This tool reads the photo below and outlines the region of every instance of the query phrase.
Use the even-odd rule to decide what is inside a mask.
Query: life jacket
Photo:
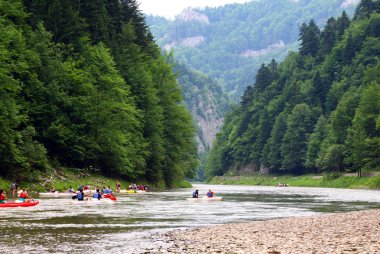
[[[0,200],[5,200],[5,195],[3,194],[0,195]]]
[[[23,192],[20,193],[20,198],[26,199],[24,198],[26,198],[26,194]]]
[[[208,192],[207,195],[209,197],[213,197],[214,192],[213,194],[213,192]]]
[[[83,200],[84,197],[83,196],[82,192],[78,192],[77,195],[77,199],[79,200]]]
[[[95,193],[93,196],[93,198],[97,198],[97,199],[101,198],[101,194],[99,193]]]
[[[198,197],[196,195],[196,191],[194,191],[192,195],[193,199],[194,198]]]

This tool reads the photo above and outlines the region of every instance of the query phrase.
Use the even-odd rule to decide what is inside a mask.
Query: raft
[[[35,201],[28,201],[24,202],[20,201],[15,201],[4,203],[0,203],[0,208],[13,207],[27,207],[34,206],[40,203],[39,202],[38,200],[33,200]]]
[[[123,194],[142,194],[146,192],[147,191],[139,190],[120,190],[120,192],[118,193]]]
[[[196,201],[194,202],[199,201],[222,201],[222,197],[220,196],[209,197],[207,196],[202,196],[204,197],[194,198],[187,198],[188,201]]]
[[[101,195],[105,198],[107,198],[111,200],[115,201],[118,199],[116,197],[111,194],[108,193],[106,194]]]

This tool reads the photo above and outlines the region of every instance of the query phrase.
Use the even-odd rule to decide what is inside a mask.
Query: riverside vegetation
[[[364,0],[359,3],[352,20],[344,13],[336,19],[331,17],[327,22],[325,28],[321,31],[314,21],[302,24],[299,35],[300,45],[299,52],[292,52],[280,65],[275,61],[261,66],[257,73],[254,85],[247,88],[242,96],[241,101],[227,116],[223,127],[212,147],[206,166],[206,175],[210,178],[214,176],[249,174],[262,171],[272,174],[288,175],[321,174],[339,174],[343,172],[357,172],[359,176],[364,172],[380,171],[380,165],[380,39],[380,1]]]
[[[139,179],[158,186],[173,187],[186,177],[193,178],[198,160],[194,136],[195,130],[191,116],[183,103],[181,91],[168,60],[155,43],[135,0],[112,0],[58,1],[0,0],[0,170],[0,177],[27,182],[38,181],[38,176],[54,169],[59,171],[62,167],[99,169],[99,174],[127,179]]]

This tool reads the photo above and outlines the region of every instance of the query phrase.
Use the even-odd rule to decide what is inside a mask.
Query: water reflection
[[[0,253],[87,253],[91,252],[102,253],[137,253],[148,244],[156,244],[147,242],[145,237],[154,232],[176,228],[181,228],[257,220],[295,216],[305,216],[325,212],[334,212],[376,208],[380,208],[380,191],[332,189],[310,188],[234,186],[221,186],[195,185],[193,189],[184,189],[165,192],[137,195],[129,195],[119,196],[117,204],[86,204],[66,199],[43,198],[38,206],[26,208],[0,209],[0,227],[4,242],[0,246]],[[223,196],[223,201],[219,202],[198,201],[194,202],[186,200],[195,188],[199,189],[200,195],[204,195],[210,187],[218,195]]]

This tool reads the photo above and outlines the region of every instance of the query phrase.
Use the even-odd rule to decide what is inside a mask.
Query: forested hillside
[[[178,61],[204,73],[219,82],[230,97],[237,101],[247,86],[252,84],[255,74],[262,63],[269,63],[273,58],[278,61],[284,59],[289,50],[296,50],[298,46],[298,30],[303,22],[313,19],[319,25],[323,25],[330,16],[337,17],[344,9],[350,16],[359,0],[301,0],[297,1],[289,0],[262,0],[260,1],[252,1],[245,4],[232,4],[217,8],[193,9],[187,9],[173,20],[168,20],[158,17],[147,16],[147,21],[158,44],[166,50],[174,50],[174,56]]]
[[[145,179],[155,184],[171,186],[185,177],[194,176],[197,159],[197,154],[194,136],[195,130],[192,119],[183,102],[182,95],[171,66],[156,46],[135,0],[70,0],[64,1],[0,0],[0,175],[6,177],[23,177],[32,181],[36,171],[44,171],[61,166],[96,169],[107,175],[124,177],[128,179]]]
[[[204,180],[204,173],[205,161],[217,133],[222,128],[225,113],[230,109],[230,104],[228,98],[223,92],[221,87],[215,80],[200,72],[191,69],[185,65],[178,62],[174,63],[174,70],[177,76],[177,79],[180,85],[183,89],[183,94],[186,104],[192,115],[197,128],[196,138],[198,150],[198,154],[201,160],[197,172],[196,180]]]
[[[374,170],[380,170],[380,0],[362,0],[351,20],[344,12],[339,18],[329,18],[322,32],[313,20],[302,25],[299,32],[300,47],[298,53],[291,53],[280,65],[273,61],[260,67],[253,87],[249,86],[245,91],[238,106],[226,117],[223,129],[217,136],[207,163],[207,176],[251,172],[291,173],[296,174],[327,172]]]

